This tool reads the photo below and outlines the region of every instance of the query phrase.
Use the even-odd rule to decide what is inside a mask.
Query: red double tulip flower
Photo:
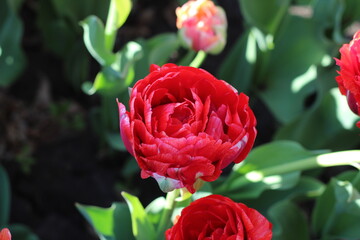
[[[355,114],[360,115],[360,31],[354,34],[353,39],[349,44],[344,44],[339,50],[341,55],[339,59],[335,59],[338,66],[340,66],[339,74],[336,78],[340,91],[343,95],[347,96],[348,103],[350,108]],[[360,122],[358,122],[356,126],[360,127]]]
[[[180,217],[177,220],[174,226],[166,231],[166,240],[208,240],[212,239],[221,240],[271,240],[272,236],[272,224],[262,215],[257,211],[241,203],[237,203],[226,197],[219,195],[210,195],[210,196],[198,199],[182,210]]]
[[[167,64],[161,67],[152,64],[150,74],[135,84],[131,92],[129,104],[130,108],[129,113],[123,104],[119,103],[120,123],[121,136],[127,149],[136,159],[141,169],[141,178],[153,177],[157,180],[161,189],[165,192],[186,187],[191,193],[195,192],[194,183],[199,179],[206,181],[213,181],[217,179],[224,168],[233,162],[238,164],[246,157],[253,145],[256,135],[256,119],[248,104],[248,98],[244,93],[239,94],[232,86],[225,82],[216,78],[204,70],[191,67],[179,66],[172,64]]]
[[[0,233],[0,240],[11,240],[11,234],[9,230],[10,229],[5,228],[1,230]]]

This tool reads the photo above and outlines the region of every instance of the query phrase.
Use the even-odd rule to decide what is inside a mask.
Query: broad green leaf
[[[274,34],[277,29],[283,18],[287,12],[291,1],[289,0],[238,0],[240,5],[241,12],[247,22],[251,25],[256,27],[260,29],[266,33]]]
[[[252,77],[253,75],[254,65],[256,61],[257,48],[256,47],[256,41],[255,37],[251,33],[251,31],[247,31],[240,37],[230,52],[226,57],[224,61],[221,65],[219,71],[219,77],[229,83],[233,86],[240,92],[247,92],[251,84]]]
[[[350,170],[349,171],[345,171],[336,176],[336,180],[337,179],[341,181],[348,181],[352,183],[353,187],[355,187],[360,193],[360,171]]]
[[[122,195],[126,201],[130,210],[132,222],[132,228],[134,237],[135,236],[136,240],[144,240],[155,239],[155,234],[156,236],[155,230],[153,225],[150,221],[145,210],[144,209],[138,198],[125,192],[122,192]]]
[[[107,132],[109,133],[106,133],[107,142],[109,143],[112,148],[121,151],[126,151],[126,148],[121,138],[120,133],[116,132],[117,133],[111,132]]]
[[[98,17],[91,15],[81,22],[81,26],[82,26],[84,30],[83,39],[86,46],[91,55],[102,65],[111,65],[116,59],[113,53],[106,49],[105,45],[104,30],[104,25]]]
[[[10,206],[10,188],[8,176],[6,172],[2,166],[0,165],[0,213],[0,228],[8,223],[9,218]]]
[[[345,1],[341,0],[316,0],[314,6],[314,18],[318,31],[321,32],[325,36],[325,32],[331,29],[333,30],[331,38],[340,44],[343,40],[342,35],[342,17],[345,10]]]
[[[333,179],[329,184],[324,193],[320,196],[316,202],[312,217],[312,225],[317,237],[320,237],[332,239],[343,239],[356,240],[360,235],[360,230],[359,226],[360,218],[360,196],[358,191],[354,188],[350,182],[346,181],[340,181]]]
[[[102,69],[102,71],[98,73],[95,79],[93,86],[94,92],[99,92],[100,94],[107,95],[114,95],[121,92],[125,90],[124,81],[121,77],[120,73],[116,71],[111,67],[107,66]]]
[[[260,63],[260,68],[256,78],[260,96],[263,101],[269,108],[274,115],[276,119],[282,123],[287,123],[293,120],[298,116],[302,114],[306,106],[305,102],[308,97],[316,91],[316,87],[315,80],[317,76],[317,67],[321,62],[326,53],[322,40],[317,33],[314,22],[312,20],[289,15],[284,20],[277,34],[274,38],[275,47],[259,59]]]
[[[21,41],[23,33],[23,27],[22,23],[20,19],[15,11],[15,7],[10,7],[7,0],[2,0],[4,1],[0,1],[0,74],[0,87],[5,87],[10,85],[16,79],[23,69],[25,64],[25,60],[24,55],[21,49]]]
[[[315,156],[316,154],[306,150],[299,143],[288,141],[278,141],[260,146],[252,150],[245,161],[241,164],[235,165],[230,175],[215,191],[215,193],[222,193],[227,195],[236,194],[236,196],[243,199],[254,198],[258,197],[261,193],[267,189],[288,189],[296,185],[300,176],[300,172],[295,169],[292,171],[279,171],[275,173],[267,175],[268,170],[273,171],[270,169],[282,169],[291,164],[297,164],[295,162]]]
[[[95,15],[103,19],[104,19],[106,13],[108,9],[110,1],[108,0],[96,1],[98,0],[79,0],[75,1],[71,0],[46,0],[51,3],[52,7],[55,11],[55,15],[57,18],[66,19],[71,25],[67,27],[73,28],[77,25],[79,21],[85,18],[90,15]],[[44,11],[44,9],[41,10]]]
[[[346,0],[345,2],[344,0],[345,6],[345,11],[343,17],[343,25],[346,26],[351,24],[355,22],[353,21],[358,21],[360,18],[360,2],[357,0]]]
[[[305,176],[302,176],[299,180],[297,184],[291,188],[287,189],[276,189],[274,190],[268,189],[262,192],[260,196],[256,198],[245,200],[240,192],[227,195],[232,199],[237,201],[241,201],[246,204],[251,206],[259,211],[265,212],[274,204],[283,200],[306,199],[312,199],[322,194],[325,188],[325,185],[317,179]],[[266,199],[266,201],[263,200]]]
[[[66,75],[72,86],[76,90],[80,89],[83,83],[88,80],[89,76],[90,68],[90,56],[86,48],[81,39],[77,39],[77,40],[73,42],[73,46],[65,57],[64,64],[64,68]]]
[[[143,50],[141,45],[136,42],[130,41],[122,48],[120,52],[117,53],[117,59],[115,63],[111,66],[117,71],[120,72],[120,77],[124,79],[126,79],[125,80],[124,84],[126,88],[130,86],[132,83],[134,79],[135,74],[134,71],[134,66],[135,62],[139,60],[143,55]]]
[[[116,207],[113,205],[109,208],[103,208],[95,206],[89,206],[80,204],[76,204],[77,208],[86,219],[94,228],[99,235],[102,235],[107,237],[111,237],[115,236],[113,231],[114,227],[113,215]]]
[[[116,60],[109,66],[103,66],[102,71],[98,73],[93,84],[88,82],[84,83],[82,87],[85,93],[91,95],[98,91],[101,95],[109,96],[115,96],[120,97],[120,95],[127,94],[128,87],[132,84],[135,76],[134,63],[142,57],[142,48],[138,43],[134,42],[128,42],[121,51],[116,54]]]
[[[46,48],[62,58],[66,59],[66,64],[70,54],[71,55],[75,54],[77,46],[76,46],[80,41],[83,46],[82,36],[83,32],[78,22],[90,15],[97,15],[100,19],[105,20],[109,5],[110,0],[97,1],[99,0],[39,0],[37,6],[36,18],[37,26],[44,40],[43,42]]]
[[[128,17],[131,11],[132,5],[132,4],[131,0],[111,0],[114,4],[115,5],[117,14],[116,19],[116,28],[119,28],[124,24]]]
[[[290,201],[281,201],[276,204],[270,208],[269,213],[270,219],[273,224],[273,240],[310,240],[310,236],[306,217],[299,207]]]
[[[145,208],[149,221],[156,227],[160,220],[161,216],[161,215],[166,204],[166,199],[163,197],[159,197],[154,200]]]
[[[179,41],[177,35],[174,33],[164,33],[156,36],[148,40],[148,45],[151,50],[149,53],[149,63],[154,63],[158,65],[162,65],[168,62],[168,60],[171,56],[179,47]]]
[[[283,140],[284,141],[274,141],[267,144],[262,145],[253,149],[248,156],[242,165],[234,165],[234,171],[240,173],[244,174],[254,170],[258,170],[270,167],[278,166],[283,164],[311,157],[316,156],[316,154],[310,151],[306,150],[303,146],[296,142]]]
[[[346,97],[341,95],[338,88],[334,88],[324,96],[320,102],[320,104],[310,109],[290,123],[279,129],[275,136],[275,139],[288,139],[299,142],[308,148],[316,149],[323,148],[330,148],[336,150],[347,149],[356,146],[360,143],[359,132],[355,130],[356,128],[355,124],[359,119],[356,115],[352,113],[347,104]]]
[[[39,239],[27,226],[20,224],[13,224],[9,226],[9,229],[11,233],[12,237],[12,239],[17,240],[39,240]]]
[[[118,240],[135,240],[135,237],[133,236],[132,229],[131,217],[129,209],[126,203],[122,202],[123,203],[115,203],[115,210],[113,215],[114,223],[114,230],[113,228],[115,239]]]

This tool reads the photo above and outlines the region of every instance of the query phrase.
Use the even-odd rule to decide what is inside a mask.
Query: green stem
[[[164,236],[165,230],[167,230],[169,228],[171,220],[171,217],[176,204],[175,200],[178,196],[180,192],[179,189],[176,189],[171,192],[167,193],[165,206],[158,226],[157,233],[157,240],[164,239],[165,235]]]
[[[297,161],[284,164],[278,166],[270,167],[258,170],[251,171],[229,182],[227,181],[218,188],[216,192],[225,192],[235,190],[239,188],[239,186],[246,185],[249,181],[254,182],[259,182],[263,180],[267,176],[284,174],[296,171],[302,171],[322,167],[329,167],[345,165],[351,165],[359,169],[360,163],[360,150],[350,150],[348,151],[342,151],[324,154],[317,156],[307,158]]]
[[[200,67],[200,66],[203,62],[205,59],[207,54],[205,54],[207,53],[203,51],[199,51],[194,59],[190,64],[189,66],[197,68]]]
[[[181,66],[189,66],[192,61],[193,60],[196,53],[196,52],[192,50],[188,50],[187,54],[180,60],[177,64]]]
[[[105,29],[105,48],[112,52],[112,50],[113,50],[116,38],[117,30],[116,21],[117,23],[117,12],[114,0],[111,0],[110,3]]]

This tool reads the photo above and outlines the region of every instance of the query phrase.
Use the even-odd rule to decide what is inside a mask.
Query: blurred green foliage
[[[24,67],[26,61],[21,46],[21,42],[23,34],[23,25],[21,20],[18,15],[18,10],[20,5],[22,1],[4,0],[0,2],[0,74],[0,87],[6,87],[10,85],[19,75],[22,71]]]

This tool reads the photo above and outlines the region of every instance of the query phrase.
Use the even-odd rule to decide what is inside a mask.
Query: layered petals
[[[8,228],[3,228],[0,232],[0,240],[11,240],[11,234]]]
[[[337,65],[341,68],[338,72],[339,75],[336,78],[340,92],[347,97],[347,100],[350,108],[355,114],[360,115],[360,31],[354,34],[353,39],[349,44],[344,44],[340,49],[340,59],[335,59]],[[357,124],[358,128],[360,125],[360,121]]]
[[[256,119],[248,104],[248,97],[244,94],[240,94],[226,82],[219,80],[204,70],[191,67],[177,66],[173,64],[167,64],[161,67],[152,64],[150,74],[136,83],[132,90],[129,103],[130,111],[126,111],[123,104],[119,102],[120,128],[121,135],[127,149],[136,159],[141,169],[141,176],[145,178],[150,176],[156,179],[164,192],[168,192],[174,189],[186,187],[192,193],[196,191],[194,184],[199,178],[205,181],[214,181],[220,176],[221,170],[233,162],[237,163],[242,161],[247,155],[252,147],[256,136]]]
[[[262,215],[254,209],[249,208],[245,205],[241,203],[237,203],[226,197],[219,195],[212,195],[198,199],[182,210],[180,217],[177,220],[174,226],[166,231],[166,240],[227,240],[231,239],[236,240],[270,240],[272,237],[272,224]]]

